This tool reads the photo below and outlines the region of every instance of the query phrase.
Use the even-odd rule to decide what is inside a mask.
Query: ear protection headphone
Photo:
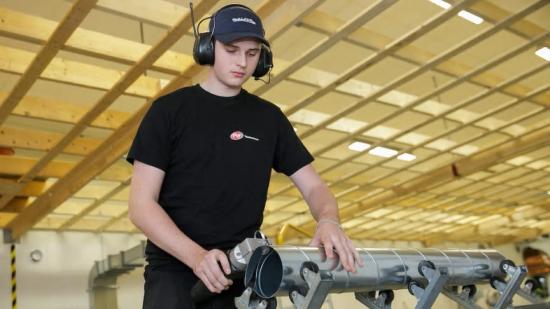
[[[195,27],[193,12],[191,5],[191,12],[193,23],[193,27],[195,35],[195,40],[193,48],[193,57],[196,63],[200,65],[213,65],[215,60],[214,43],[215,21],[216,15],[220,12],[231,7],[239,7],[250,11],[254,13],[251,9],[243,5],[237,4],[232,4],[222,7],[211,16],[201,19],[195,29]],[[255,70],[252,75],[257,79],[261,78],[268,73],[273,66],[273,62],[272,53],[269,44],[262,43],[258,63]],[[197,33],[196,28],[200,28],[200,24],[209,18],[213,23],[212,32]]]

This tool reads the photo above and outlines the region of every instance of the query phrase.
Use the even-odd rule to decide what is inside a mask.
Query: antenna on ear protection
[[[193,9],[193,2],[190,0],[189,3],[191,17],[193,29],[195,40],[198,36],[197,29],[196,30],[194,14]]]

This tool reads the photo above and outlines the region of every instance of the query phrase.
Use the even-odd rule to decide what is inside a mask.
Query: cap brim
[[[216,34],[214,38],[219,41],[226,44],[233,42],[240,39],[246,38],[250,38],[255,39],[269,46],[269,44],[266,39],[259,35],[255,33],[237,32],[239,33],[232,33]]]

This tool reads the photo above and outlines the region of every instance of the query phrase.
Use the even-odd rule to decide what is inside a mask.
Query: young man
[[[335,249],[347,271],[355,271],[355,263],[362,265],[352,243],[340,228],[336,200],[310,164],[314,160],[296,135],[292,126],[278,107],[243,90],[242,86],[253,74],[258,78],[257,65],[262,53],[269,52],[260,18],[248,8],[240,5],[230,5],[222,8],[212,16],[206,49],[207,64],[212,65],[207,78],[198,85],[186,87],[158,99],[151,107],[141,124],[127,158],[134,165],[129,206],[130,219],[147,237],[144,308],[234,308],[233,298],[243,293],[242,283],[233,282],[225,277],[231,270],[224,251],[233,247],[247,237],[252,237],[262,224],[263,212],[272,168],[290,177],[307,202],[318,224],[311,245],[324,247],[329,258],[333,258]],[[207,303],[194,306],[188,293],[197,280],[202,280],[208,289],[217,294]],[[194,49],[195,58],[204,63],[203,45]]]

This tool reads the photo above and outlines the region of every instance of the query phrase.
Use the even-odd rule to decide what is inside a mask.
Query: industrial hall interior
[[[111,309],[142,308],[144,301],[144,272],[151,247],[170,255],[134,218],[132,196],[145,196],[138,188],[138,165],[160,173],[163,169],[133,160],[135,149],[171,156],[166,169],[181,165],[197,174],[187,175],[181,170],[171,173],[171,182],[142,177],[144,192],[160,191],[160,199],[151,205],[171,223],[153,228],[188,230],[170,220],[173,213],[184,211],[197,236],[229,226],[239,229],[258,221],[258,230],[228,247],[207,249],[224,253],[234,278],[243,287],[233,299],[236,308],[309,308],[429,309],[549,308],[550,253],[550,0],[19,0],[0,0],[0,308],[39,309]],[[236,156],[233,144],[251,152],[273,134],[254,135],[245,129],[229,131],[219,146],[186,132],[194,125],[210,133],[231,120],[213,112],[196,116],[194,112],[214,110],[213,103],[227,99],[209,92],[204,83],[220,76],[224,61],[198,64],[196,43],[204,38],[212,55],[241,53],[239,46],[260,41],[259,47],[241,57],[259,57],[258,66],[268,64],[261,76],[231,71],[230,78],[244,81],[236,97],[255,97],[282,119],[273,130],[277,136],[272,157]],[[202,223],[200,205],[224,196],[216,205],[254,198],[246,191],[265,181],[265,188],[254,208],[239,216],[208,210],[220,227]],[[255,18],[232,18],[245,27],[263,27],[265,33],[232,42],[222,42],[223,27],[211,24],[233,7]],[[355,271],[349,271],[338,248],[310,240],[328,229],[352,241]],[[318,177],[300,179],[303,169],[282,168],[293,150],[307,154]],[[163,103],[179,113],[190,105],[199,107],[180,118],[171,113],[169,121],[145,125]],[[165,193],[185,182],[188,188],[211,185],[217,192],[233,187],[236,191],[205,197],[194,191]],[[199,279],[189,294],[196,303],[220,297]],[[320,199],[328,200],[336,215],[331,219],[319,219]],[[164,100],[193,91],[210,100]],[[178,195],[186,206],[164,206],[165,196]],[[260,163],[270,164],[262,180],[250,171]],[[275,120],[251,117],[250,125],[270,126]],[[304,194],[312,183],[332,194]],[[160,134],[146,141],[137,137],[147,128]],[[226,160],[213,176],[209,169],[219,161]],[[155,148],[177,140],[179,148]],[[217,153],[199,154],[209,146]],[[211,239],[229,239],[220,232]],[[199,200],[193,208],[185,200]],[[236,183],[236,173],[247,179]],[[185,154],[196,156],[182,163]]]

